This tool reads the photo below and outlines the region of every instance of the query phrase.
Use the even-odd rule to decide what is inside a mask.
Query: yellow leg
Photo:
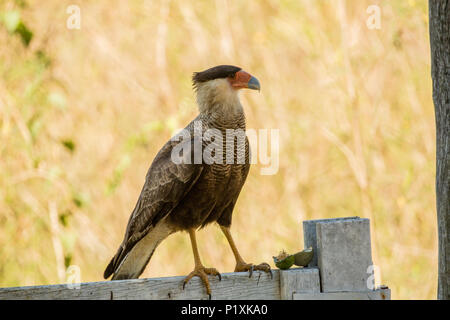
[[[209,282],[207,275],[217,275],[221,281],[221,276],[219,272],[214,268],[205,268],[201,262],[198,250],[195,232],[195,229],[190,229],[188,230],[190,237],[191,243],[194,256],[194,260],[195,266],[193,271],[184,279],[183,284],[183,290],[186,285],[192,277],[196,276],[200,277],[206,288],[207,294],[211,297],[211,290]]]
[[[189,234],[191,242],[193,252],[194,256],[195,267],[201,267],[202,265],[199,254],[197,244],[195,230],[193,229],[189,229]]]
[[[235,272],[249,271],[249,277],[251,277],[253,272],[253,270],[260,270],[271,273],[270,274],[272,278],[274,276],[273,275],[269,264],[265,263],[262,263],[258,265],[250,264],[245,263],[238,250],[232,237],[229,227],[226,227],[220,226],[222,231],[227,239],[234,255],[236,260],[236,263]]]

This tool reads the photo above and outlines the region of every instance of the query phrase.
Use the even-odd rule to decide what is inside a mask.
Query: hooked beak
[[[247,84],[247,88],[254,90],[256,90],[260,91],[260,84],[257,78],[253,76],[252,76],[248,82]]]

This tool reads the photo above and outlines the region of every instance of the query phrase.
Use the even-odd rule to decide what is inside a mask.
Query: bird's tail
[[[153,228],[139,241],[129,250],[126,250],[126,245],[121,245],[116,254],[111,260],[104,272],[104,278],[106,279],[112,274],[112,280],[135,279],[141,275],[158,245],[169,235],[175,231],[163,220],[160,222]]]
[[[118,250],[116,254],[113,257],[106,268],[103,275],[104,279],[106,279],[110,277],[114,272],[116,264],[117,259],[118,259],[123,251],[123,246],[121,245]]]

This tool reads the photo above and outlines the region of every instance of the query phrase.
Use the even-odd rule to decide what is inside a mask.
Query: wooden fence
[[[304,230],[305,246],[311,246],[314,250],[314,258],[307,268],[294,268],[286,270],[273,270],[273,276],[256,270],[250,279],[248,272],[223,273],[221,282],[215,277],[209,277],[212,290],[212,299],[237,300],[254,299],[252,300],[282,299],[286,300],[337,299],[368,300],[369,299],[390,300],[390,289],[385,286],[374,288],[374,269],[371,256],[369,219],[347,218],[304,221],[303,226]],[[39,286],[0,288],[0,299],[82,299],[86,300],[146,299],[208,299],[205,288],[199,278],[195,277],[183,289],[182,284],[183,276],[171,277],[82,283]]]

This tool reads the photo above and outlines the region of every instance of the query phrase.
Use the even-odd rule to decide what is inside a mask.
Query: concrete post
[[[314,257],[309,266],[318,266],[320,271],[321,289],[322,292],[362,291],[374,290],[374,284],[373,270],[368,267],[373,265],[371,252],[370,229],[370,224],[369,219],[354,217],[346,218],[314,220],[303,221],[305,247],[313,247],[314,251]]]

